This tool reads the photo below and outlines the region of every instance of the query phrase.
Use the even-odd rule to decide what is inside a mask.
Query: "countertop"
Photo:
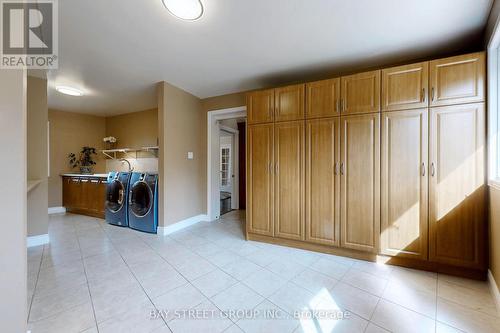
[[[69,173],[63,173],[65,174],[61,174],[61,176],[66,177],[79,177],[96,178],[107,178],[108,176],[108,174],[87,174]]]

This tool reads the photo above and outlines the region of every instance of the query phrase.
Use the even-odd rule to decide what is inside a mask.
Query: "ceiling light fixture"
[[[74,96],[82,96],[83,94],[83,92],[81,90],[74,88],[66,86],[57,86],[56,89],[59,92],[63,94]]]
[[[201,0],[162,0],[163,4],[170,13],[178,18],[185,20],[196,20],[200,18],[203,14],[204,10]]]

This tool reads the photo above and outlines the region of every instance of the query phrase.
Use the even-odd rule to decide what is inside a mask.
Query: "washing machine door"
[[[138,181],[131,187],[130,192],[130,198],[129,203],[130,211],[137,217],[143,217],[147,215],[150,211],[153,205],[153,194],[151,189],[147,183],[143,181]]]
[[[112,182],[108,184],[107,188],[106,199],[106,208],[115,213],[119,211],[123,206],[125,202],[125,187],[121,182],[117,180],[113,180]]]

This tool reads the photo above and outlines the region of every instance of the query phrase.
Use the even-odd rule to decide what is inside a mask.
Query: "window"
[[[221,183],[221,187],[226,187],[230,185],[231,183],[231,150],[230,146],[223,145],[225,146],[221,146],[220,162],[221,178],[220,176]]]
[[[487,66],[488,72],[488,102],[487,106],[488,110],[487,114],[488,120],[488,154],[489,158],[488,173],[488,179],[490,183],[500,185],[500,137],[499,132],[500,128],[499,105],[500,87],[499,83],[500,75],[500,67],[498,63],[500,55],[499,56],[500,48],[488,48],[488,62]]]

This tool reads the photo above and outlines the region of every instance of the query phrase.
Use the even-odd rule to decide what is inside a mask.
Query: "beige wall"
[[[48,204],[48,163],[47,124],[48,118],[47,95],[47,80],[33,77],[28,77],[27,86],[27,176],[28,180],[41,180],[40,184],[27,194],[27,228],[28,236],[42,235],[48,233],[48,214],[47,210]]]
[[[204,122],[205,116],[200,99],[180,89],[162,81],[159,85],[159,96],[160,142],[160,176],[163,180],[161,186],[160,198],[163,202],[160,213],[160,225],[164,226],[172,224],[191,217],[206,213],[206,157],[203,153],[206,149],[206,135],[202,136],[203,130],[206,126]],[[190,151],[194,153],[194,160],[188,160],[186,154]]]
[[[246,105],[245,92],[236,93],[212,97],[204,99],[201,101],[204,112],[214,110],[237,107],[241,106]]]
[[[67,155],[72,152],[78,153],[83,145],[92,146],[99,150],[105,148],[102,139],[106,136],[113,136],[118,139],[117,148],[139,148],[149,146],[156,146],[158,141],[158,109],[137,112],[109,117],[103,117],[53,110],[49,110],[50,132],[50,167],[51,171],[49,181],[49,207],[55,207],[62,206],[62,184],[60,174],[68,172],[79,172],[78,169],[71,170],[68,163]],[[137,171],[157,171],[157,166],[152,153],[140,153],[137,159],[131,161]],[[108,163],[103,154],[99,153],[96,157],[97,164],[94,168],[94,173],[106,173],[109,168],[125,170],[126,166],[115,163]]]
[[[156,146],[158,143],[158,109],[149,110],[108,117],[106,119],[106,136],[115,136],[118,140],[117,144],[119,147],[138,148],[149,146]]]
[[[2,227],[0,234],[0,265],[1,269],[0,278],[0,327],[2,332],[26,332],[27,304],[27,271],[26,226],[26,192],[27,188],[26,129],[26,72],[19,70],[0,70],[0,155],[2,159],[1,169],[4,176],[2,180],[2,191],[0,191],[0,219]]]
[[[106,119],[101,117],[53,110],[49,110],[50,133],[50,166],[49,189],[49,207],[57,207],[62,206],[62,181],[60,174],[68,172],[80,172],[76,169],[72,170],[69,165],[67,155],[72,152],[76,154],[80,152],[82,146],[90,146],[99,149],[103,149],[103,144],[102,140],[105,136],[106,132]],[[99,153],[95,158],[97,164],[94,168],[95,173],[105,173],[105,160],[103,155]]]
[[[490,219],[490,228],[489,232],[490,238],[489,242],[490,248],[490,269],[496,281],[498,286],[500,287],[500,188],[490,186],[489,191],[489,201],[490,209],[489,213]]]

